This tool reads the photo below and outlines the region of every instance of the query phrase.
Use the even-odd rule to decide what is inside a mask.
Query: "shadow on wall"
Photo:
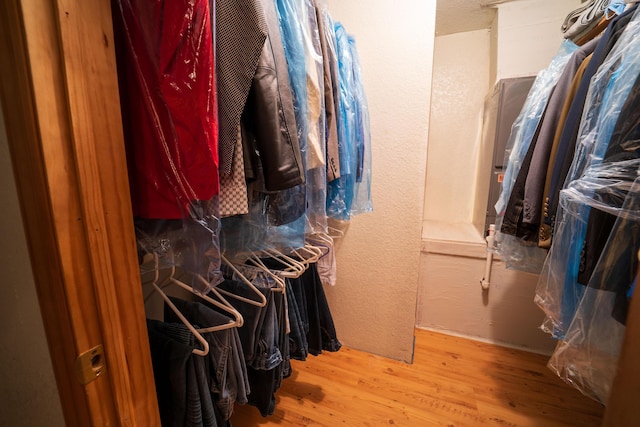
[[[482,291],[483,304],[490,305],[491,336],[497,341],[513,344],[527,348],[538,353],[551,354],[557,342],[540,328],[544,319],[544,313],[534,302],[536,288],[539,276],[535,274],[506,269],[504,262],[498,261],[493,264],[493,273],[489,289]],[[522,337],[526,336],[526,340]]]
[[[483,291],[480,282],[485,272],[486,260],[479,255],[461,256],[462,249],[456,248],[456,254],[423,252],[421,256],[420,269],[420,281],[417,311],[417,327],[511,347],[521,348],[538,353],[550,354],[555,346],[555,342],[539,328],[545,315],[534,302],[535,290],[538,279],[537,275],[506,269],[503,261],[493,260],[490,284],[488,291]]]

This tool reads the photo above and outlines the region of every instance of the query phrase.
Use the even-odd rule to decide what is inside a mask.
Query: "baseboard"
[[[416,326],[416,329],[419,329],[428,331],[457,337],[485,343],[498,346],[527,352],[547,356],[551,356],[552,352],[521,346],[515,345],[508,343],[493,340],[481,337],[472,336],[448,330],[438,329],[427,327],[420,326]]]

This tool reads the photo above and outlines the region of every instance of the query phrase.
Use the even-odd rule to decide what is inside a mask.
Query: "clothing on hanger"
[[[534,136],[538,131],[541,118],[545,110],[550,94],[555,86],[572,54],[578,47],[571,42],[565,40],[561,45],[558,52],[547,68],[541,71],[536,78],[523,107],[512,127],[505,153],[505,171],[500,195],[494,207],[497,213],[496,230],[496,249],[509,268],[536,273],[539,273],[546,255],[544,251],[532,245],[523,245],[521,240],[512,235],[501,232],[503,218],[513,189],[516,182],[525,157]]]
[[[551,175],[556,163],[560,139],[562,135],[562,131],[567,123],[568,114],[571,108],[573,102],[586,70],[594,54],[591,54],[586,57],[576,72],[563,106],[553,140],[545,177],[544,187],[542,195],[549,194]],[[549,249],[551,245],[552,230],[550,225],[549,200],[548,195],[542,202],[542,213],[538,235],[538,246],[545,249]]]
[[[628,27],[631,31],[625,31],[600,67],[596,71],[591,81],[582,119],[575,152],[567,177],[567,183],[560,196],[560,206],[552,245],[546,263],[548,274],[544,274],[539,282],[536,301],[547,315],[552,333],[559,338],[563,337],[575,313],[576,308],[584,292],[584,286],[578,284],[578,276],[580,269],[584,270],[586,261],[583,252],[586,234],[586,221],[589,216],[590,204],[595,188],[585,197],[582,192],[571,191],[572,187],[580,188],[582,175],[599,169],[618,121],[624,121],[627,114],[624,110],[626,100],[633,91],[634,83],[640,71],[640,62],[635,60],[633,54],[628,55],[640,47],[635,37],[638,30],[635,25]],[[606,186],[618,180],[610,181],[606,180],[600,184]],[[639,19],[637,13],[632,19]]]
[[[562,108],[575,74],[586,56],[591,54],[598,41],[592,41],[576,50],[571,56],[564,68],[556,84],[552,89],[546,105],[521,166],[509,198],[500,229],[502,233],[513,235],[524,241],[533,242],[538,242],[539,228],[541,214],[543,182],[548,167],[549,157]]]
[[[564,37],[574,41],[578,40],[586,34],[596,26],[597,26],[601,19],[606,13],[610,0],[588,0],[587,2],[568,14],[561,27],[561,31],[564,33]]]
[[[563,187],[573,159],[580,123],[590,83],[592,78],[605,59],[608,53],[612,50],[636,11],[636,7],[626,11],[611,22],[600,39],[585,71],[570,108],[558,144],[556,160],[551,171],[547,174],[548,190],[544,196],[544,207],[543,226],[549,230],[546,234],[552,236],[555,225],[560,191]]]
[[[327,23],[325,14],[325,10],[319,7],[317,0],[313,0],[315,10],[322,56],[323,58],[323,73],[324,103],[326,127],[326,150],[327,182],[330,182],[340,177],[339,155],[338,142],[336,101],[333,95],[337,93],[333,86],[338,83],[337,78],[332,72],[332,63],[336,62],[333,46],[333,41],[329,39],[325,27]]]
[[[195,203],[210,200],[219,193],[217,119],[214,113],[216,89],[213,73],[214,67],[209,5],[208,0],[197,0],[191,3],[177,2],[150,3],[138,0],[113,0],[116,51],[125,143],[127,154],[133,216],[154,219],[180,219],[198,215]],[[200,45],[200,50],[190,49],[191,45]]]
[[[576,310],[573,321],[567,330],[564,339],[559,343],[550,360],[548,366],[562,378],[574,385],[584,394],[604,404],[608,401],[614,379],[617,372],[617,363],[625,332],[624,326],[631,296],[629,291],[634,282],[638,266],[637,254],[640,247],[640,219],[637,214],[640,193],[637,180],[630,185],[629,190],[597,264]]]
[[[207,370],[202,357],[193,355],[192,351],[194,347],[193,336],[184,325],[177,323],[168,323],[147,319],[147,326],[151,356],[161,421],[163,427],[181,427],[189,425],[197,425],[211,427],[218,427],[216,412],[209,388]]]
[[[209,382],[213,400],[223,419],[229,420],[235,403],[246,404],[248,395],[251,391],[248,383],[246,369],[237,328],[232,328],[219,331],[211,332],[204,335],[209,343],[210,351],[206,358],[209,375]],[[175,305],[193,324],[210,324],[223,323],[226,316],[203,304],[198,302],[187,301],[176,298],[170,298]],[[165,307],[165,321],[175,322],[175,312]]]
[[[609,22],[601,37],[586,42],[574,53],[547,96],[539,98],[538,122],[532,121],[531,106],[535,99],[537,79],[520,116],[529,118],[526,123],[517,119],[513,126],[507,153],[507,170],[500,199],[496,205],[499,215],[498,249],[501,256],[512,268],[526,271],[531,265],[532,243],[548,250],[537,268],[540,275],[534,300],[546,315],[542,328],[560,341],[548,365],[559,375],[588,396],[606,403],[615,372],[615,366],[624,331],[628,306],[638,266],[637,251],[640,247],[640,222],[635,209],[638,203],[636,178],[640,165],[640,106],[639,13],[635,4]],[[588,8],[597,4],[591,2],[581,10],[589,15]],[[523,122],[527,127],[527,137],[523,139]],[[593,28],[589,35],[600,31]],[[524,264],[512,261],[525,260]]]
[[[259,0],[244,0],[240,1],[222,0],[216,0],[215,7],[215,13],[216,67],[219,97],[218,102],[220,165],[219,169],[221,174],[230,174],[233,161],[233,154],[237,139],[237,131],[245,105],[268,32],[268,27],[262,6]]]
[[[333,238],[328,238],[330,215],[346,230],[350,216],[371,211],[371,140],[368,109],[355,41],[340,23],[333,22],[325,4],[311,0],[173,1],[147,4],[138,0],[113,0],[118,65],[136,235],[141,274],[154,272],[153,289],[164,299],[163,320],[147,320],[162,426],[227,426],[235,404],[254,404],[264,417],[275,412],[275,393],[291,372],[290,358],[302,359],[341,348],[321,280],[336,284]],[[185,291],[187,300],[169,294]],[[153,269],[147,258],[154,256]]]

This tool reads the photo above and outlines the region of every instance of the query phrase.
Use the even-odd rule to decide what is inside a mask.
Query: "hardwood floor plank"
[[[255,408],[248,406],[236,406],[231,424],[242,427],[261,426],[448,426],[537,426],[598,426],[602,422],[603,406],[585,397],[555,376],[546,366],[546,356],[506,348],[422,330],[416,330],[416,350],[413,364],[407,364],[347,348],[335,353],[326,353],[303,362],[292,361],[293,375],[284,380],[282,388],[277,392],[276,410],[272,416],[263,418]]]
[[[474,403],[470,408],[469,404],[459,399],[452,400],[429,396],[418,391],[411,391],[403,388],[401,382],[381,382],[377,383],[368,378],[363,377],[354,385],[345,385],[329,392],[321,404],[329,403],[334,395],[339,396],[339,400],[347,403],[344,412],[352,411],[353,408],[362,408],[357,413],[364,413],[372,425],[379,425],[382,419],[386,423],[398,425],[430,425],[441,419],[446,419],[452,422],[462,423],[468,420],[474,421],[474,425],[481,425],[483,420],[479,419],[477,409]],[[322,383],[323,375],[307,374],[310,380]],[[362,425],[363,419],[350,420],[349,425]]]

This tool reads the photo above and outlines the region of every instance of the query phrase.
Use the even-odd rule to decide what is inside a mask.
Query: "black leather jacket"
[[[252,84],[243,117],[244,124],[254,137],[256,153],[261,165],[266,191],[276,191],[290,188],[305,182],[305,174],[299,142],[294,112],[292,95],[282,43],[276,43],[271,32],[265,43]],[[247,175],[252,176],[249,170]]]

